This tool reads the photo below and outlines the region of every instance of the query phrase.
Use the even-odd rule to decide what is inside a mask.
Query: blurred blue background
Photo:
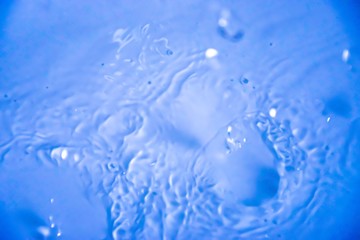
[[[255,1],[201,0],[182,1],[156,0],[63,1],[57,0],[16,1],[0,0],[0,239],[273,239],[359,239],[360,121],[359,25],[360,5],[358,1],[306,0]]]

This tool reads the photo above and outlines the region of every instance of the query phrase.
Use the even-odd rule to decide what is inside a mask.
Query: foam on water
[[[358,47],[352,43],[352,35],[341,26],[346,19],[324,1],[291,1],[240,3],[232,1],[187,1],[175,3],[170,1],[141,1],[135,4],[116,1],[99,5],[88,3],[86,10],[81,3],[20,3],[13,6],[1,35],[1,46],[0,123],[0,209],[9,219],[8,223],[0,221],[0,232],[14,239],[220,239],[293,239],[342,237],[355,236],[352,230],[339,233],[335,229],[338,224],[357,226],[345,204],[357,198],[359,192],[353,187],[358,180],[359,134]],[[360,210],[354,205],[354,213]]]

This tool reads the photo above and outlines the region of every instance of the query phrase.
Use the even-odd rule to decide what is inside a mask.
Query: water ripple
[[[329,229],[335,226],[336,216],[321,217],[344,193],[355,194],[350,183],[358,173],[359,119],[358,95],[355,88],[357,54],[349,45],[349,39],[332,9],[321,1],[318,5],[308,2],[265,3],[261,11],[255,3],[243,3],[211,1],[207,4],[197,1],[175,5],[167,1],[152,1],[154,10],[142,15],[137,4],[131,7],[124,3],[115,4],[112,10],[104,4],[98,7],[107,9],[107,18],[95,21],[92,33],[80,31],[86,24],[77,25],[80,20],[70,14],[77,28],[61,26],[75,40],[60,47],[57,41],[64,38],[60,29],[39,51],[36,40],[29,37],[29,45],[20,45],[14,57],[7,56],[9,63],[21,57],[21,51],[38,56],[30,66],[9,67],[8,80],[14,85],[0,83],[0,178],[1,182],[0,201],[14,208],[9,202],[15,201],[19,208],[35,208],[19,219],[30,219],[21,224],[27,225],[24,238],[43,238],[86,239],[90,236],[99,239],[294,239],[308,236],[320,224]],[[44,13],[48,11],[65,20],[57,11],[62,5],[50,4],[35,9],[45,14],[40,21],[19,5],[21,15],[36,27],[34,34],[52,35],[46,20],[56,18]],[[37,190],[40,184],[52,189],[60,185],[63,192],[39,190],[46,202],[29,191],[11,193],[10,188],[24,184]],[[74,234],[71,226],[79,224],[74,216],[59,210],[67,210],[81,218],[87,229]],[[68,198],[67,194],[76,206],[62,205],[64,209],[54,209],[60,196]],[[18,32],[20,16],[15,14],[9,29]],[[21,36],[13,37],[15,45],[24,40]],[[62,54],[50,56],[51,48]],[[31,204],[23,203],[21,199],[32,199]],[[190,22],[186,21],[188,14],[194,19]],[[47,179],[38,180],[46,172]],[[96,225],[94,235],[90,224]],[[93,13],[97,7],[88,7]]]

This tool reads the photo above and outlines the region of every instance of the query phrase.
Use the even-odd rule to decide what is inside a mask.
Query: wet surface
[[[352,10],[352,3],[341,6],[330,1],[259,1],[238,3],[231,1],[158,1],[133,2],[117,1],[104,3],[24,2],[4,4],[0,40],[0,209],[4,217],[0,223],[0,234],[8,239],[311,239],[354,239],[357,235],[359,209],[356,202],[360,193],[356,187],[359,181],[360,103],[358,31],[352,26],[358,17]]]

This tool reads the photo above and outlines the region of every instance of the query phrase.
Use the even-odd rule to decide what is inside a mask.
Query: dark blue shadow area
[[[0,13],[2,17],[1,16],[0,23],[1,34],[0,36],[3,36],[3,33],[7,23],[10,12],[15,1],[11,0],[4,0],[0,2]]]

